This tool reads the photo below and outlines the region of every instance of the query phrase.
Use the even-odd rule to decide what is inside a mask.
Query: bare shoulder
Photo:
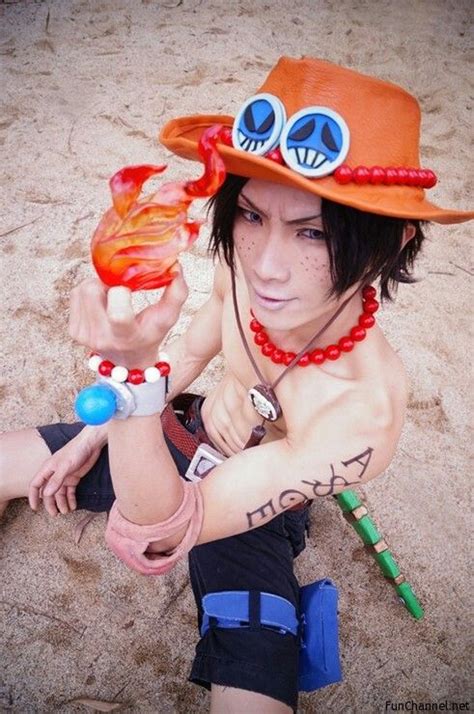
[[[230,268],[225,264],[219,260],[216,265],[214,275],[213,292],[222,302],[231,289],[231,277]]]
[[[301,390],[293,388],[292,396],[285,395],[287,403],[285,408],[287,437],[297,459],[308,469],[322,451],[338,455],[338,463],[347,466],[354,463],[356,470],[358,461],[366,459],[367,463],[362,473],[358,470],[358,480],[364,483],[383,472],[389,465],[394,455],[404,422],[407,398],[407,381],[403,364],[390,347],[381,343],[380,356],[384,358],[378,361],[377,354],[372,361],[370,370],[361,369],[356,378],[344,378],[337,374],[325,374],[320,372],[312,376],[311,383],[301,385]]]

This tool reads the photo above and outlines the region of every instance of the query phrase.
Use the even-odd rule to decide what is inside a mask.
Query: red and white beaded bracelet
[[[96,353],[92,353],[89,357],[88,361],[88,365],[90,369],[104,377],[108,377],[119,383],[129,383],[134,385],[138,385],[144,383],[153,383],[158,382],[161,377],[167,377],[170,373],[171,369],[166,354],[159,354],[159,361],[152,366],[142,369],[129,369],[123,366],[115,365],[109,360],[104,359]]]

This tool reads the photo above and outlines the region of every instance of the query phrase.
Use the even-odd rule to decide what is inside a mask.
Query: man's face
[[[243,188],[239,197],[233,236],[235,247],[249,291],[251,306],[257,319],[269,329],[280,330],[291,330],[316,321],[334,307],[334,301],[327,302],[327,295],[331,285],[328,253],[322,230],[320,197],[300,190],[261,180],[251,179]]]

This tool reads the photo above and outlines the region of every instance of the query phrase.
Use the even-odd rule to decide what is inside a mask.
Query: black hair
[[[328,249],[332,282],[331,295],[339,297],[353,285],[359,282],[369,283],[380,278],[381,298],[390,300],[399,283],[410,283],[415,282],[412,276],[413,265],[425,238],[423,227],[426,222],[410,219],[383,216],[358,210],[326,199],[321,199],[322,226]],[[221,188],[208,202],[208,208],[213,211],[212,226],[209,248],[212,255],[222,257],[229,267],[234,268],[234,254],[233,231],[237,211],[238,197],[248,178],[228,174]],[[415,233],[402,249],[404,228],[409,224],[413,225]]]

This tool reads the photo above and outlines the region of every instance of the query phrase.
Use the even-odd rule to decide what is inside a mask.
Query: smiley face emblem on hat
[[[279,146],[283,158],[287,166],[300,174],[310,178],[327,176],[343,163],[349,150],[350,136],[349,128],[343,118],[336,112],[328,107],[316,106],[307,107],[295,113],[287,120],[284,105],[278,97],[269,93],[260,93],[249,98],[241,107],[234,121],[232,132],[232,140],[234,148],[257,155],[262,156]]]
[[[276,96],[264,93],[250,97],[241,107],[234,121],[232,132],[233,147],[258,155],[263,155],[277,146],[286,120],[286,114],[283,104]]]
[[[336,112],[326,107],[312,106],[301,110],[292,116],[284,127],[280,140],[280,150],[285,161],[288,166],[302,175],[312,178],[325,176],[332,173],[337,167],[343,163],[349,150],[350,136],[349,128],[343,118]]]

